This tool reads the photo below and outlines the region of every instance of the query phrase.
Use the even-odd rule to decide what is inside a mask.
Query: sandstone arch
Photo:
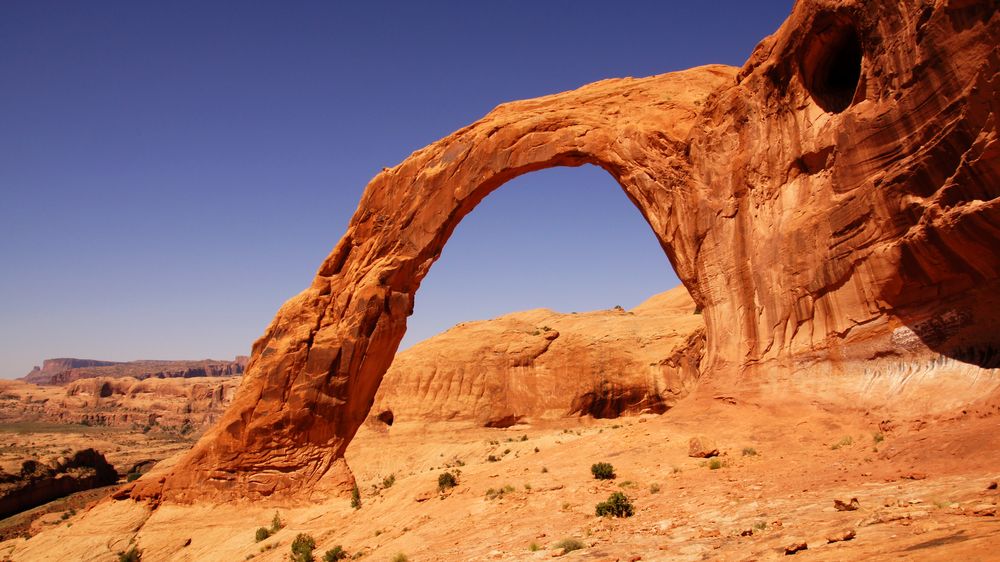
[[[285,304],[255,347],[242,388],[222,420],[168,473],[142,479],[120,496],[192,500],[213,492],[225,497],[325,494],[351,484],[342,453],[367,414],[376,389],[400,341],[417,287],[459,221],[488,193],[516,175],[547,167],[591,163],[608,170],[643,214],[703,314],[707,328],[706,384],[743,393],[767,380],[789,383],[832,374],[849,374],[887,357],[918,359],[969,348],[988,354],[997,347],[996,308],[978,313],[977,303],[996,304],[1000,274],[1000,142],[997,137],[1000,18],[991,3],[904,4],[889,0],[825,1],[800,1],[780,30],[760,44],[743,69],[713,66],[641,79],[606,80],[567,93],[502,105],[481,120],[417,152],[371,180],[346,234],[319,270],[311,286]],[[850,33],[834,34],[832,44],[860,48],[860,72],[852,94],[836,75],[834,96],[825,100],[823,70],[809,67],[826,56],[804,32],[832,21]]]

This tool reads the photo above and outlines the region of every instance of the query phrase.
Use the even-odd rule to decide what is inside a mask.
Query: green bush
[[[270,533],[272,534],[276,533],[284,527],[284,525],[277,511],[273,516],[270,529]]]
[[[456,486],[458,482],[456,476],[452,473],[447,471],[440,474],[438,478],[438,487],[441,492]]]
[[[255,537],[255,541],[258,542],[265,540],[270,537],[270,532],[266,527],[261,527],[256,530]]]
[[[627,496],[620,492],[614,492],[609,496],[608,500],[598,503],[595,510],[597,516],[630,517],[634,514],[634,508]]]
[[[360,509],[361,505],[361,501],[360,492],[358,486],[355,484],[353,487],[351,495],[351,507],[355,509]]]
[[[340,545],[338,545],[333,548],[325,552],[323,558],[323,562],[335,562],[346,559],[348,555]]]
[[[603,480],[612,479],[616,477],[613,466],[609,463],[603,462],[592,464],[591,471],[595,479]]]
[[[714,470],[720,469],[724,466],[724,462],[718,458],[712,458],[708,463],[709,469]]]
[[[572,538],[567,538],[557,542],[553,547],[557,549],[561,548],[565,552],[569,552],[586,548],[586,545],[582,542],[576,539]]]
[[[295,562],[313,562],[313,558],[312,553],[316,546],[315,541],[310,535],[300,533],[295,538],[291,544],[292,560]]]
[[[132,546],[128,551],[120,552],[118,555],[118,562],[141,562],[141,552],[139,551],[137,546]]]

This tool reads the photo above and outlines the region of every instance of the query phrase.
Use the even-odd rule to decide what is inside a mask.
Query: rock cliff
[[[10,474],[0,471],[0,519],[4,518],[61,497],[83,490],[114,484],[118,478],[116,470],[106,460],[102,454],[92,449],[79,450],[70,457],[60,457],[47,462],[40,462],[36,460],[25,460],[19,474]]]
[[[199,360],[193,361],[183,360],[179,361],[145,360],[125,362],[118,362],[65,358],[45,360],[41,368],[37,367],[20,379],[26,382],[37,384],[63,385],[82,379],[102,377],[107,378],[129,377],[140,380],[150,378],[181,378],[230,376],[241,375],[248,361],[247,357],[239,356],[233,361]]]
[[[370,418],[372,423],[390,425],[399,421],[465,421],[488,427],[503,427],[522,422],[576,415],[608,418],[630,413],[666,411],[695,384],[704,347],[704,324],[685,288],[679,287],[654,297],[632,310],[615,309],[567,314],[542,309],[515,313],[489,320],[463,323],[397,354],[376,395]]]
[[[877,358],[919,362],[943,355],[978,368],[996,365],[1000,259],[1000,143],[996,132],[1000,107],[1000,20],[995,3],[963,1],[801,0],[778,31],[760,43],[744,67],[709,66],[647,78],[606,80],[573,91],[499,106],[482,119],[415,153],[370,181],[346,233],[320,268],[311,286],[285,304],[254,347],[243,386],[223,418],[168,475],[138,480],[132,496],[185,501],[295,493],[300,498],[349,489],[353,480],[342,453],[366,417],[403,334],[419,285],[459,222],[488,194],[518,175],[553,166],[598,165],[613,176],[644,216],[704,317],[706,345],[701,385],[740,394],[771,380],[783,391],[818,382],[822,376],[856,377]]]

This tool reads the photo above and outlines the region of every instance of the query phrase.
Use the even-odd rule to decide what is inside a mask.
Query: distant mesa
[[[234,376],[243,374],[249,359],[247,356],[237,356],[233,361],[212,360],[142,360],[123,362],[70,358],[57,358],[45,360],[40,368],[36,366],[20,380],[38,385],[64,385],[77,380],[100,377],[113,378],[130,377],[140,380],[151,378],[181,378]]]

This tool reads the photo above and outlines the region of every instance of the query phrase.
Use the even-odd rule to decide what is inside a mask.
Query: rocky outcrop
[[[482,119],[419,151],[371,180],[346,233],[319,270],[311,286],[285,304],[254,348],[243,387],[224,417],[167,476],[136,485],[133,496],[192,501],[213,493],[223,497],[255,497],[294,492],[301,497],[348,489],[353,480],[341,456],[367,414],[402,337],[419,285],[459,222],[491,192],[518,175],[553,166],[598,165],[612,175],[641,211],[704,317],[706,342],[702,384],[742,392],[769,379],[789,387],[817,376],[811,367],[821,364],[834,376],[860,372],[871,358],[893,356],[905,361],[946,355],[964,361],[991,363],[996,356],[1000,258],[1000,143],[996,132],[1000,107],[1000,16],[994,3],[969,1],[801,0],[779,30],[760,44],[743,68],[711,66],[642,79],[605,80],[573,91],[499,106]]]
[[[652,298],[629,312],[619,308],[600,311],[564,314],[542,309],[516,313],[489,320],[462,323],[397,355],[379,387],[370,416],[371,423],[387,425],[400,421],[465,421],[488,427],[502,427],[520,422],[577,415],[606,418],[645,411],[663,413],[688,391],[697,380],[704,339],[703,322],[685,288],[679,287]]]
[[[163,379],[103,378],[80,379],[61,387],[49,386],[38,386],[18,381],[0,381],[0,422],[42,421],[52,423],[71,423],[98,426],[123,427],[158,427],[186,434],[201,430],[218,418],[231,401],[240,382],[236,377],[203,377],[191,379]]]
[[[80,491],[115,484],[118,478],[118,474],[101,453],[91,449],[77,451],[72,457],[60,457],[47,462],[40,462],[36,460],[25,460],[19,474],[10,474],[0,471],[0,519],[5,518],[48,502]]]
[[[42,368],[36,367],[21,379],[27,382],[38,384],[64,385],[80,379],[95,378],[112,378],[129,377],[140,380],[150,378],[185,378],[235,376],[242,374],[248,361],[246,356],[238,356],[232,361],[201,360],[193,361],[175,361],[143,360],[127,362],[117,362],[75,359],[54,359],[44,360]]]

